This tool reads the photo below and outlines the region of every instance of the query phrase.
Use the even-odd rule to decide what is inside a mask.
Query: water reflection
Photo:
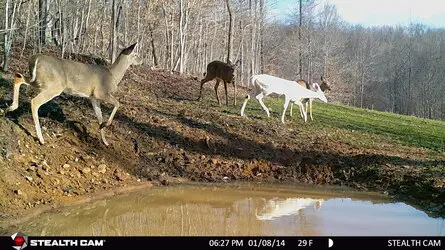
[[[308,207],[313,207],[319,210],[324,199],[299,198],[293,198],[283,199],[273,198],[275,199],[268,200],[266,204],[262,209],[263,210],[260,214],[256,213],[256,218],[259,220],[271,220],[279,218],[279,217],[293,215],[298,213],[298,211],[304,209]]]
[[[369,193],[337,192],[310,188],[249,186],[244,185],[232,187],[210,187],[186,186],[155,189],[112,198],[40,216],[31,221],[7,229],[10,233],[18,230],[29,235],[113,235],[121,236],[130,235],[165,235],[178,236],[192,235],[200,236],[213,235],[238,236],[271,235],[438,235],[445,235],[444,220],[431,218],[422,212],[402,203],[393,203],[385,197]]]

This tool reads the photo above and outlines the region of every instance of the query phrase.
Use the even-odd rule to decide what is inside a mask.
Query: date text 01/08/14
[[[254,247],[284,247],[285,245],[285,240],[283,239],[251,239],[247,240],[247,245],[244,244],[244,240],[242,239],[231,239],[233,240],[225,239],[214,239],[210,240],[209,241],[209,246],[214,247],[241,247],[245,246]]]

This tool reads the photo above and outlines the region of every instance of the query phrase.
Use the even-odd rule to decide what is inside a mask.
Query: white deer
[[[323,91],[319,87],[318,83],[313,83],[313,88],[315,91],[310,90],[305,87],[301,86],[293,81],[288,80],[273,76],[265,74],[255,75],[251,78],[253,88],[252,92],[247,95],[241,109],[241,116],[244,116],[244,112],[246,105],[248,101],[251,97],[255,97],[258,101],[267,114],[270,118],[270,114],[269,110],[262,101],[263,97],[267,96],[273,93],[280,95],[285,95],[285,100],[282,114],[281,118],[281,122],[284,123],[284,119],[286,110],[288,106],[291,101],[300,106],[300,112],[304,115],[304,119],[306,122],[307,118],[306,112],[303,112],[303,105],[301,100],[307,98],[315,98],[319,99],[324,102],[327,102],[327,99]]]
[[[39,89],[39,94],[31,100],[31,109],[37,136],[41,144],[44,144],[44,139],[42,135],[38,114],[39,107],[62,93],[89,98],[91,102],[100,125],[99,129],[103,143],[108,146],[109,144],[105,138],[104,128],[110,125],[120,105],[118,100],[113,96],[126,71],[130,65],[138,65],[143,62],[134,51],[136,43],[121,51],[114,63],[108,66],[92,65],[41,54],[34,55],[29,60],[29,69],[32,77],[26,77],[20,73],[15,74],[13,99],[13,103],[6,111],[12,111],[18,108],[20,85],[25,84]],[[100,106],[100,100],[115,106],[114,107],[107,123],[103,122],[102,114]]]

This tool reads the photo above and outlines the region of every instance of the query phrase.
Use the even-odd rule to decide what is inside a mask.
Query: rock
[[[19,190],[14,190],[14,193],[18,195],[23,195],[24,194],[21,190],[17,189]]]
[[[37,175],[40,179],[44,179],[44,176],[47,175],[46,172],[40,169],[37,169]]]
[[[98,172],[102,174],[105,174],[107,166],[104,164],[100,164],[98,167]]]
[[[124,181],[128,179],[128,176],[125,174],[124,174],[122,170],[116,169],[114,173],[115,176],[118,181]]]
[[[91,169],[88,167],[84,168],[80,171],[84,174],[87,174],[91,172]]]
[[[34,181],[33,180],[33,178],[29,176],[25,176],[26,177],[24,178],[30,182]]]
[[[65,170],[66,169],[70,168],[70,165],[69,164],[65,164],[62,166]]]
[[[36,167],[33,165],[32,165],[28,167],[27,170],[28,172],[32,172],[36,170]]]
[[[211,160],[212,164],[217,164],[218,162],[219,161],[215,158],[214,158],[212,159]]]
[[[66,173],[66,171],[62,169],[62,170],[59,171],[60,174],[65,175]]]

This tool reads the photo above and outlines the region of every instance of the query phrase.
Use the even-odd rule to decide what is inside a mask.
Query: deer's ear
[[[319,86],[318,83],[314,82],[313,85],[313,89],[317,91],[321,88]]]
[[[239,59],[235,62],[235,66],[239,66],[241,63],[241,59]]]
[[[135,43],[129,46],[129,47],[124,49],[122,53],[126,55],[128,55],[132,53],[137,44],[138,43]]]

